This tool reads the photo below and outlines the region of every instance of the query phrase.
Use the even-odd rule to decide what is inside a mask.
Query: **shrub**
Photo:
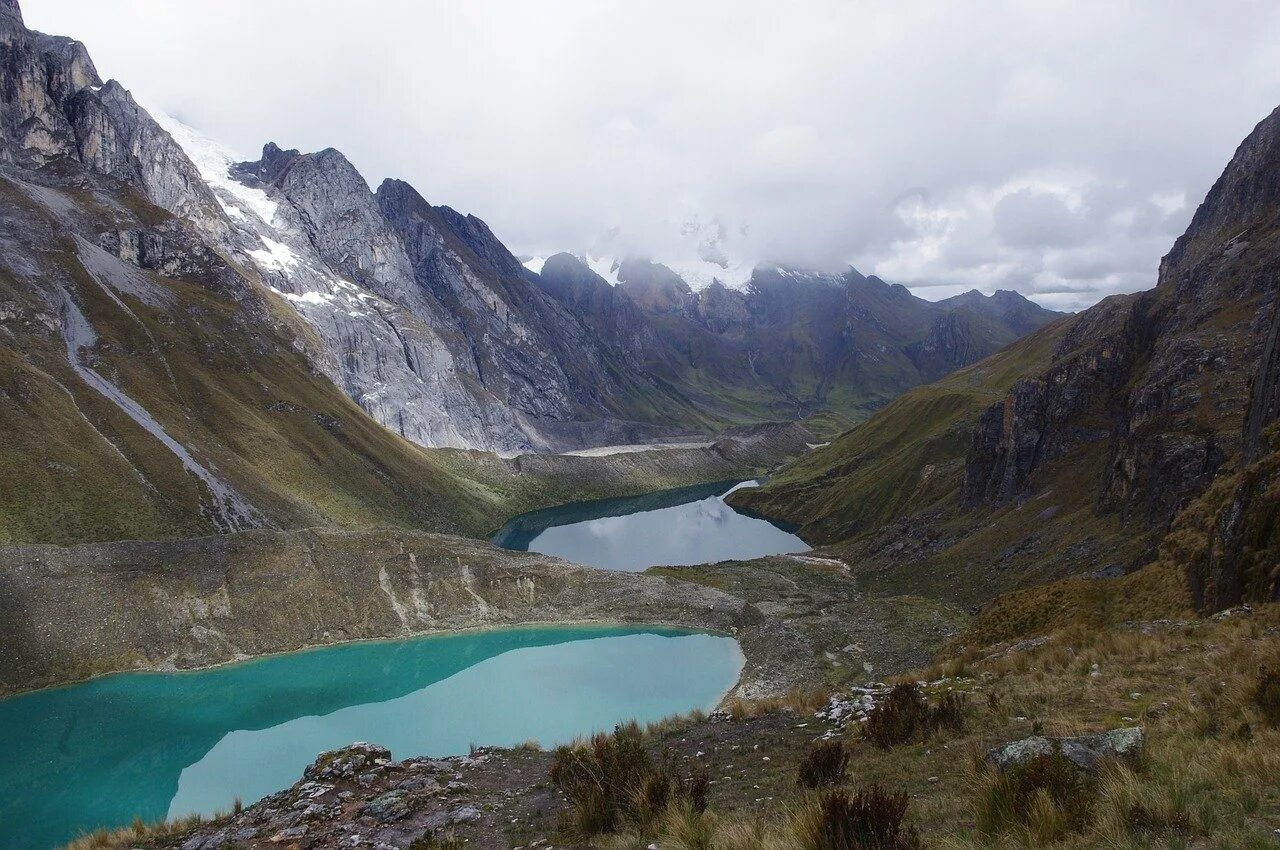
[[[849,753],[840,739],[827,740],[814,743],[798,765],[797,776],[798,784],[804,787],[813,789],[838,784],[844,780],[849,762]]]
[[[863,736],[885,750],[907,741],[926,728],[929,710],[918,683],[911,682],[895,685],[886,698],[873,709],[862,729]]]
[[[1258,675],[1253,694],[1253,701],[1266,723],[1273,728],[1280,728],[1280,668],[1263,668]]]
[[[695,813],[701,813],[706,811],[708,804],[707,796],[710,784],[710,776],[708,771],[704,768],[699,770],[688,780],[686,796],[690,807]]]
[[[826,791],[800,811],[796,821],[797,843],[807,850],[908,850],[919,847],[919,832],[913,827],[904,827],[903,821],[908,805],[908,797],[903,793],[889,792],[878,784],[854,793],[841,789]]]
[[[1023,828],[1032,832],[1037,841],[1046,842],[1056,840],[1066,834],[1084,829],[1092,820],[1094,806],[1098,795],[1095,783],[1059,751],[1049,754],[1039,755],[992,777],[979,792],[976,818],[979,831],[989,835],[997,835]]]
[[[616,831],[626,823],[645,827],[677,801],[699,812],[705,810],[709,778],[702,772],[686,782],[679,775],[670,752],[663,750],[656,764],[644,746],[644,734],[636,723],[619,725],[612,734],[597,734],[585,745],[560,747],[555,751],[549,778],[568,797],[573,813],[573,829],[583,837]]]
[[[917,682],[897,684],[882,702],[873,709],[862,729],[862,736],[884,749],[909,741],[919,735],[927,737],[940,728],[961,731],[964,725],[968,702],[962,693],[951,691],[942,696],[936,705],[930,707]]]
[[[932,708],[930,715],[930,724],[933,729],[944,728],[958,732],[963,731],[967,709],[967,702],[963,693],[950,691],[942,696],[937,705]]]

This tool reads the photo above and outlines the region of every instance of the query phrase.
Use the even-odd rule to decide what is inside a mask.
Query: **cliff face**
[[[1143,526],[1166,527],[1176,512],[1205,490],[1225,461],[1242,450],[1240,422],[1248,401],[1251,376],[1258,375],[1275,307],[1275,273],[1280,267],[1280,252],[1275,243],[1278,207],[1274,186],[1280,179],[1280,119],[1273,113],[1245,141],[1161,266],[1157,288],[1142,295],[1099,305],[1060,346],[1051,369],[1016,385],[1010,396],[984,413],[970,447],[964,489],[968,504],[1005,501],[1027,493],[1037,470],[1047,461],[1087,442],[1102,441],[1107,447],[1108,465],[1100,471],[1097,501],[1099,511],[1114,512]],[[1256,404],[1266,410],[1274,403],[1261,384]],[[1262,417],[1256,414],[1246,430],[1257,435]]]
[[[1280,271],[1280,123],[1279,111],[1262,121],[1243,143],[1160,267],[1157,287],[1145,293],[1109,298],[1084,313],[1031,334],[1004,351],[931,387],[909,392],[884,412],[753,493],[735,495],[743,504],[802,524],[817,541],[843,540],[875,576],[893,586],[934,584],[940,592],[981,601],[1001,591],[1071,574],[1111,575],[1136,569],[1158,557],[1186,575],[1196,605],[1208,609],[1276,595],[1274,422],[1277,412],[1277,287]],[[869,467],[906,490],[886,496],[865,473]],[[886,506],[877,513],[860,506],[876,499]]]

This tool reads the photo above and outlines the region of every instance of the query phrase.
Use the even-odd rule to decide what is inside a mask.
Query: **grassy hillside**
[[[874,527],[953,499],[959,489],[968,442],[967,427],[991,404],[1003,397],[1018,378],[1044,367],[1074,318],[1065,318],[1037,332],[979,363],[959,370],[936,383],[910,390],[865,422],[779,471],[765,487],[735,497],[735,503],[795,524],[806,539],[820,543],[843,540],[864,529]]]
[[[1026,498],[970,507],[962,499],[967,457],[977,422],[984,412],[1007,397],[1018,380],[1091,355],[1073,348],[1075,337],[1089,338],[1097,325],[1111,326],[1115,305],[1108,313],[1068,317],[1033,333],[979,363],[907,393],[824,448],[809,453],[776,474],[765,487],[732,496],[738,506],[796,524],[805,540],[826,545],[852,566],[862,588],[889,593],[919,593],[977,606],[1000,595],[1090,569],[1118,573],[1143,562],[1156,543],[1143,529],[1125,525],[1120,516],[1097,512],[1098,476],[1109,459],[1104,441],[1086,441],[1043,463]]]

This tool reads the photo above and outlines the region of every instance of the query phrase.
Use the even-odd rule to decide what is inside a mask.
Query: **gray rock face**
[[[380,423],[421,445],[487,449],[506,454],[592,443],[590,429],[562,424],[622,420],[647,409],[648,396],[668,392],[535,286],[522,268],[480,220],[430,206],[405,184],[391,183],[377,199],[352,165],[334,149],[304,155],[268,144],[260,161],[234,167],[230,158],[206,147],[190,130],[166,119],[158,124],[116,81],[102,84],[83,44],[26,30],[15,1],[0,8],[0,78],[5,94],[0,106],[0,159],[33,168],[65,156],[140,189],[152,202],[187,221],[209,246],[255,273],[315,330],[316,336],[301,335],[310,360]],[[127,261],[164,264],[159,247],[119,234],[105,241]]]
[[[482,221],[446,208],[432,208],[407,182],[388,180],[379,187],[376,199],[379,209],[402,239],[411,264],[411,274],[427,307],[431,297],[439,314],[448,318],[471,352],[478,381],[510,407],[530,417],[560,419],[604,415],[607,378],[599,367],[599,344],[580,323],[530,283],[518,261],[499,243]],[[576,388],[568,372],[574,368],[569,352],[576,351],[584,376]]]
[[[954,370],[957,364],[965,364],[976,361],[979,349],[973,335],[971,324],[962,313],[954,312],[939,316],[934,322],[924,340],[908,348],[909,355],[926,380],[932,381]]]
[[[59,156],[76,156],[77,138],[71,122],[72,100],[84,89],[102,85],[97,72],[83,45],[71,39],[53,37],[25,29],[16,0],[7,0],[0,16],[0,82],[4,95],[0,108],[0,126],[4,136],[2,149],[5,160],[27,166],[39,166]]]
[[[304,156],[268,145],[260,162],[244,164],[235,171],[259,184],[246,192],[223,192],[224,202],[240,213],[235,218],[244,254],[269,286],[281,294],[321,336],[321,349],[313,354],[324,370],[376,421],[421,445],[487,449],[508,454],[530,449],[533,445],[513,414],[498,399],[485,392],[468,345],[457,334],[440,305],[418,287],[403,241],[382,215],[364,180],[340,153],[330,150]],[[225,172],[208,178],[230,180]],[[269,222],[258,214],[269,209]]]
[[[1087,736],[1052,738],[1037,736],[1005,744],[988,751],[985,760],[1002,772],[1042,755],[1050,755],[1059,747],[1062,755],[1086,772],[1096,772],[1103,761],[1109,759],[1133,762],[1140,759],[1144,742],[1144,733],[1142,727],[1127,727]]]
[[[0,18],[0,85],[5,93],[0,108],[4,160],[35,168],[62,156],[74,158],[89,168],[140,188],[159,206],[185,218],[215,237],[225,238],[227,228],[213,196],[186,155],[116,81],[103,84],[84,45],[71,39],[46,35],[25,29],[16,0],[10,0]]]

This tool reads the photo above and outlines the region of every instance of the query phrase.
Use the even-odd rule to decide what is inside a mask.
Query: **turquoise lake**
[[[120,674],[0,701],[0,846],[8,850],[38,850],[55,846],[93,828],[229,808],[237,796],[248,803],[293,784],[318,753],[362,739],[389,747],[395,757],[461,755],[472,745],[511,745],[533,738],[548,746],[634,718],[644,723],[696,708],[711,709],[737,680],[743,661],[737,643],[730,638],[663,628],[586,626],[517,628],[403,640],[350,644],[277,656],[197,672]]]
[[[748,559],[776,554],[804,552],[810,548],[800,537],[768,521],[735,511],[723,498],[740,487],[756,486],[756,482],[719,482],[633,497],[574,503],[517,516],[491,538],[492,542],[507,549],[536,552],[556,556],[576,563],[610,570],[639,571],[652,566],[680,566]]]

